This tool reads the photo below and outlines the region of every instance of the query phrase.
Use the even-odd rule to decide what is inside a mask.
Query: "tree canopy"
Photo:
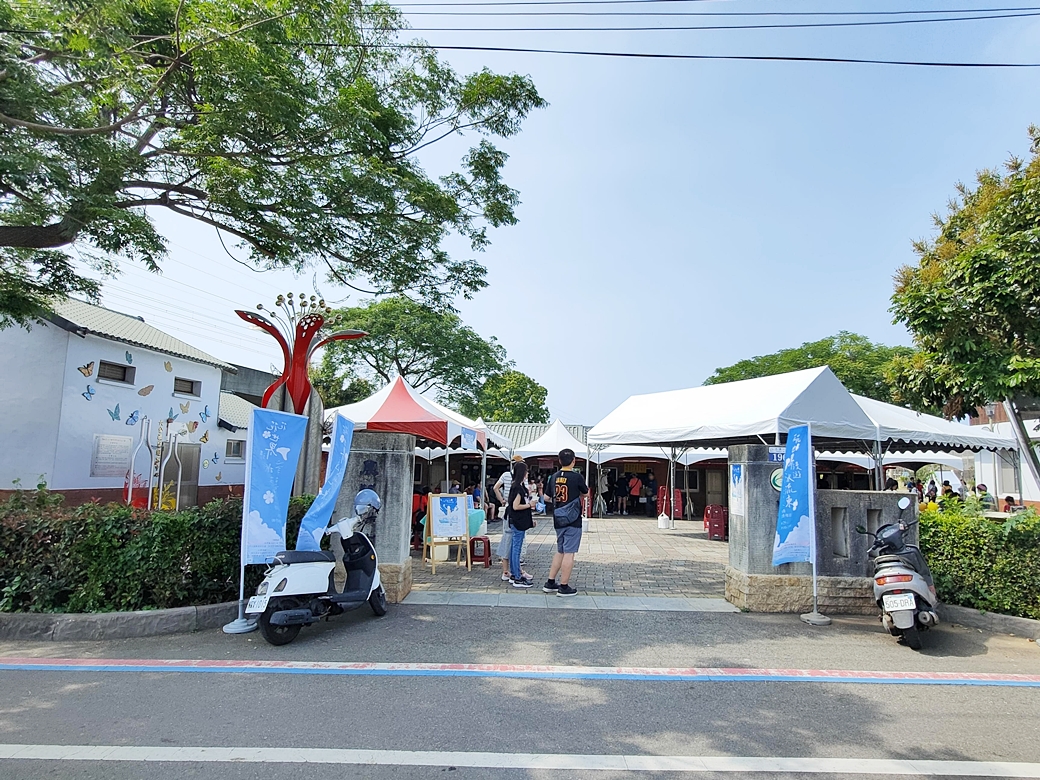
[[[528,422],[547,423],[549,419],[549,411],[546,405],[547,390],[533,379],[522,372],[511,369],[491,376],[484,382],[475,398],[463,398],[458,411],[467,416],[473,418],[482,417],[486,420],[505,422]]]
[[[896,360],[894,378],[901,401],[940,406],[948,417],[976,414],[976,407],[991,401],[1009,401],[1020,433],[1022,420],[1014,412],[1016,398],[1040,396],[1040,129],[1030,127],[1031,159],[1009,159],[1004,173],[988,169],[978,174],[975,186],[958,185],[958,198],[950,203],[946,217],[936,216],[937,237],[914,244],[920,262],[903,268],[897,274],[891,312],[911,331],[919,352]],[[1033,451],[1032,465],[1040,471]]]
[[[325,347],[322,370],[336,376],[354,376],[371,380],[378,388],[400,375],[420,392],[433,391],[445,404],[457,408],[463,400],[477,398],[486,378],[506,369],[506,353],[494,338],[484,339],[452,312],[428,306],[402,296],[392,296],[366,305],[337,311],[339,328],[364,330],[368,335],[362,339],[334,342]]]
[[[74,246],[101,270],[111,271],[116,258],[138,261],[155,271],[167,250],[149,215],[149,210],[163,209],[213,227],[259,268],[321,266],[333,280],[381,293],[410,291],[414,296],[468,295],[484,286],[485,269],[475,260],[450,257],[443,245],[448,235],[461,235],[475,252],[488,245],[488,227],[514,224],[518,195],[500,177],[507,157],[491,140],[517,134],[525,116],[545,104],[528,77],[482,71],[461,77],[424,45],[401,42],[401,15],[388,4],[333,0],[94,0],[89,3],[37,0],[30,3],[0,2],[0,281],[0,325],[29,321],[46,308],[49,295],[98,291],[61,250]],[[432,144],[468,130],[479,136],[452,172],[436,178],[425,172],[415,155]]]
[[[717,369],[704,384],[716,384],[784,373],[827,365],[851,392],[885,402],[893,402],[893,387],[888,375],[894,359],[912,356],[913,350],[906,347],[892,347],[872,342],[864,336],[842,330],[836,335],[813,342],[807,342],[798,347],[785,349],[769,355],[759,356],[737,362],[731,366]]]

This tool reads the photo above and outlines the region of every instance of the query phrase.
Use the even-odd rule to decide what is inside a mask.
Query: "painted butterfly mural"
[[[209,432],[207,429],[204,434],[199,439],[200,443],[207,443],[209,440]]]
[[[219,472],[215,475],[215,480],[219,483],[222,479],[222,474],[223,473]]]
[[[136,425],[139,420],[139,410],[134,410],[127,418],[125,421],[125,425]]]
[[[177,419],[180,415],[174,413],[173,407],[171,405],[168,415],[167,420],[171,422]]]
[[[125,357],[127,364],[132,364],[133,360],[131,353],[129,351],[125,351]]]
[[[181,412],[187,414],[190,409],[190,400],[189,402],[181,403],[179,405]]]
[[[77,367],[77,369],[83,376],[88,378],[92,376],[94,369],[95,365],[95,361],[92,361],[83,366]]]
[[[112,421],[118,421],[121,419],[120,410],[120,405],[117,403],[114,410],[112,409],[107,409]]]
[[[196,431],[199,424],[197,421],[190,421],[186,425],[190,433],[194,433]]]
[[[203,422],[207,422],[211,415],[209,410],[208,405],[206,405],[204,411],[200,412],[199,416]]]
[[[164,364],[164,368],[166,372],[172,372],[173,368],[172,367],[172,363],[169,361],[165,361]]]
[[[151,393],[154,388],[154,385],[149,385],[142,388],[138,391],[138,395],[143,396],[147,396]]]
[[[92,386],[88,384],[86,391],[81,394],[86,400],[90,401],[95,394],[95,390]]]
[[[215,452],[211,459],[211,461],[215,464],[219,462],[218,452]]]

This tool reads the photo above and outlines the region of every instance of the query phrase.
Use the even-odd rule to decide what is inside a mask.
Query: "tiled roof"
[[[500,422],[487,422],[488,428],[509,438],[514,442],[514,449],[522,448],[533,442],[545,433],[550,428],[550,423],[522,423]],[[564,427],[578,440],[585,443],[587,432],[591,426],[577,425],[565,425]]]
[[[250,402],[232,393],[220,391],[218,418],[236,428],[243,429],[248,428],[251,419],[252,411],[256,407]]]
[[[233,373],[237,370],[230,364],[216,358],[145,323],[144,319],[120,313],[74,299],[70,298],[53,304],[53,313],[48,319],[63,328],[84,335],[88,333],[135,346],[143,347],[174,356],[210,365]]]

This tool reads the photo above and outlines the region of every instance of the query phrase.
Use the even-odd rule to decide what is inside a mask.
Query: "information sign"
[[[93,438],[93,444],[90,465],[90,477],[114,477],[125,478],[129,469],[132,446],[132,437],[115,435],[95,434]]]

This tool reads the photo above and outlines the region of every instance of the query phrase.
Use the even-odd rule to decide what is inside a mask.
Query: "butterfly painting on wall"
[[[117,403],[114,410],[112,409],[107,409],[110,416],[113,421],[118,421],[121,419],[120,410],[120,405]]]
[[[169,361],[165,361],[164,364],[164,368],[166,372],[172,372],[173,368],[172,367],[172,363]]]
[[[88,384],[86,391],[81,394],[86,400],[90,401],[95,394],[95,390],[92,386]]]
[[[200,443],[207,443],[209,440],[209,432],[207,429],[204,434],[199,439]]]
[[[215,480],[219,483],[222,479],[222,474],[223,473],[219,472],[215,475]]]
[[[209,410],[208,405],[206,405],[204,411],[200,412],[199,416],[203,422],[207,422],[211,415]]]
[[[216,451],[210,460],[215,464],[219,462],[219,455]]]
[[[196,431],[199,424],[197,421],[192,421],[187,423],[187,427],[190,433],[194,433]]]
[[[208,460],[203,460],[202,465],[203,469],[208,469],[210,465],[210,461]]]
[[[132,364],[133,360],[131,353],[129,351],[125,351],[125,357],[127,364]]]
[[[171,422],[177,419],[180,415],[175,414],[172,406],[171,405],[168,415],[167,420]]]
[[[91,361],[85,365],[78,367],[78,370],[83,376],[88,378],[92,376],[94,369],[95,365],[95,361]]]
[[[154,385],[149,385],[142,388],[138,391],[138,395],[143,396],[147,396],[151,393],[154,388]]]
[[[134,410],[127,418],[125,422],[126,425],[136,425],[139,420],[139,410]]]
[[[179,405],[181,412],[187,414],[190,409],[190,400],[189,402],[181,403]]]

